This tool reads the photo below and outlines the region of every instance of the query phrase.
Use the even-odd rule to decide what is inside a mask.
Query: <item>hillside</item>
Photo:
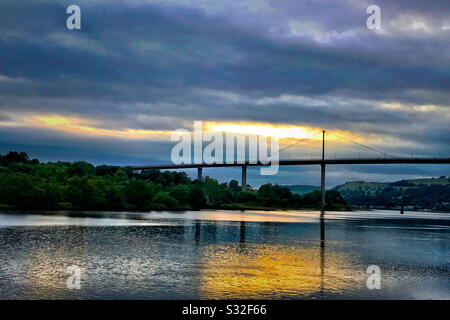
[[[450,177],[443,176],[438,178],[405,180],[389,183],[385,183],[358,181],[348,182],[332,189],[339,192],[348,204],[355,207],[374,208],[398,208],[403,205],[408,210],[429,210],[450,212]]]
[[[284,187],[288,188],[293,194],[297,194],[302,195],[315,191],[320,190],[320,187],[318,186],[304,185],[285,185]]]

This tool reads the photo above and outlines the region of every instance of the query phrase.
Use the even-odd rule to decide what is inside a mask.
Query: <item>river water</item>
[[[323,219],[318,212],[308,211],[267,212],[263,211],[219,211],[129,213],[125,212],[43,212],[39,214],[20,214],[0,213],[0,299],[223,299],[228,298],[255,299],[450,299],[450,214],[417,212],[371,211],[327,213]],[[80,289],[68,289],[67,282],[70,275],[66,269],[72,265],[79,267],[81,272]],[[369,289],[367,269],[371,264],[380,267],[380,289]]]

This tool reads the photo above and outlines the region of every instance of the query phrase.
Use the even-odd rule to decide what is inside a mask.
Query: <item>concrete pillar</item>
[[[322,152],[322,156],[321,173],[321,191],[320,208],[322,215],[325,211],[325,164],[325,130],[323,130]]]
[[[248,166],[244,165],[242,167],[242,191],[245,191],[246,190],[247,182],[247,167]]]
[[[198,168],[198,178],[196,178],[200,181],[202,181],[203,177],[202,179],[202,167],[198,167],[197,170]]]
[[[324,213],[325,211],[325,191],[326,193],[325,186],[325,163],[321,164],[321,198],[320,207],[321,213]]]

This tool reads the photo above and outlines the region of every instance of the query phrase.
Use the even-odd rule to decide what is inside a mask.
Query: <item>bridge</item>
[[[341,165],[376,164],[450,164],[450,157],[394,157],[370,147],[357,143],[374,151],[382,154],[384,158],[352,158],[330,159],[325,159],[325,132],[323,129],[322,148],[322,157],[319,159],[301,159],[279,160],[279,166],[320,165],[321,169],[321,213],[324,213],[325,207],[325,171],[326,165]],[[196,164],[158,164],[137,166],[133,166],[133,170],[164,169],[169,170],[188,169],[197,168],[197,180],[203,180],[202,172],[203,168],[238,167],[242,167],[242,190],[245,190],[247,185],[247,167],[266,166],[271,165],[258,160],[254,161],[245,160],[239,161],[231,163],[214,163],[210,164],[206,163]],[[299,143],[295,143],[280,151],[282,151]],[[317,134],[317,133],[307,138],[302,140],[303,141]]]

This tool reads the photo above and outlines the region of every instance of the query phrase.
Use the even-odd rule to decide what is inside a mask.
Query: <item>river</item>
[[[450,215],[424,212],[406,212],[402,215],[394,211],[329,212],[321,220],[319,212],[307,211],[246,211],[202,210],[204,211],[135,213],[127,212],[42,212],[38,214],[0,213],[0,299],[241,299],[450,299],[449,271],[450,267]],[[369,289],[367,285],[367,268],[374,264],[380,268],[380,289]],[[81,272],[80,289],[68,289],[67,280],[70,275],[66,267],[76,265]]]

